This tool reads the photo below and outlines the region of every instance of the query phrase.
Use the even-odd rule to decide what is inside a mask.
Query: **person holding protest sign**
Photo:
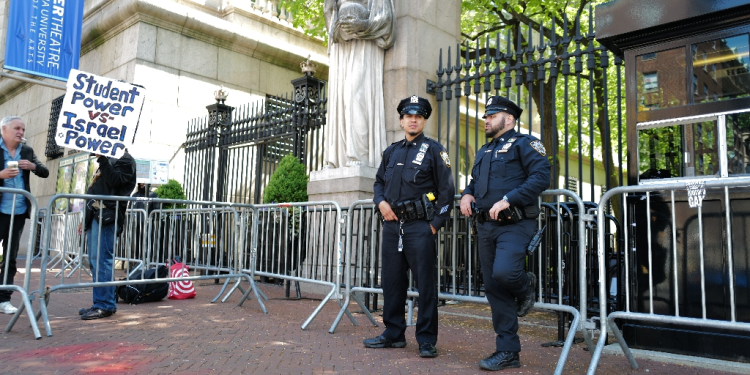
[[[90,268],[95,282],[105,282],[113,280],[114,245],[115,239],[122,231],[125,225],[127,201],[89,199],[86,201],[85,226],[86,238],[89,255]],[[123,156],[118,159],[96,154],[99,166],[86,193],[90,195],[120,196],[128,198],[136,185],[136,165],[134,159],[125,148]],[[108,317],[115,313],[117,299],[114,286],[93,288],[93,303],[91,307],[78,310],[82,320],[90,320]],[[79,233],[82,231],[79,225]]]
[[[20,117],[10,116],[0,120],[0,128],[2,132],[0,163],[4,168],[0,172],[0,179],[3,187],[8,188],[23,189],[30,193],[29,171],[40,177],[45,178],[49,177],[49,171],[37,158],[32,148],[23,144],[25,131],[25,125]],[[25,224],[25,220],[29,218],[31,209],[29,200],[15,194],[0,194],[0,237],[3,249],[3,257],[0,263],[0,279],[3,285],[12,285],[17,272],[16,260],[21,234]],[[0,311],[9,314],[14,314],[18,310],[9,302],[13,290],[0,290]],[[9,237],[13,238],[9,245]]]

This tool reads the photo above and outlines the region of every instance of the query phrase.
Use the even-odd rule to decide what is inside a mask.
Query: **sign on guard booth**
[[[80,54],[84,0],[11,0],[9,8],[4,67],[7,69],[63,81],[67,79],[70,70],[78,68]]]
[[[131,146],[134,140],[146,92],[144,88],[74,69],[70,73],[67,83],[67,89],[63,102],[57,126],[56,142],[59,146],[112,157],[119,158],[124,154],[125,149]]]

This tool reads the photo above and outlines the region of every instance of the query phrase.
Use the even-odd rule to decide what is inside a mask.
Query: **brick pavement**
[[[210,304],[221,287],[208,280],[196,282],[197,297],[191,300],[148,303],[135,306],[119,303],[117,314],[110,318],[92,321],[80,321],[77,310],[91,305],[91,290],[73,290],[53,293],[49,308],[53,336],[35,340],[25,314],[10,333],[0,332],[0,374],[120,374],[230,374],[247,373],[270,374],[402,374],[422,373],[443,374],[456,373],[465,374],[482,373],[476,362],[492,352],[494,340],[489,320],[464,315],[490,316],[487,306],[464,303],[440,307],[439,358],[423,359],[418,356],[413,327],[408,328],[406,349],[369,349],[362,346],[362,339],[379,335],[383,327],[372,327],[362,313],[354,313],[360,325],[355,327],[344,317],[333,335],[327,332],[339,308],[335,302],[329,302],[306,331],[299,327],[319,303],[318,296],[303,294],[303,300],[286,300],[282,286],[258,284],[270,299],[266,303],[269,314],[263,314],[255,301],[248,301],[241,307],[235,306],[240,297],[238,291],[225,303]],[[543,348],[541,344],[556,339],[555,314],[535,312],[522,319],[520,331],[523,350],[521,354],[522,367],[498,372],[504,374],[553,374],[560,348]],[[632,371],[624,357],[604,354],[601,360],[597,374],[725,374],[725,372],[639,359],[640,369]],[[566,374],[585,374],[591,356],[578,343],[571,351],[565,369]],[[0,315],[0,324],[4,327],[10,319],[10,315]],[[14,297],[12,301],[17,306],[19,299]],[[352,311],[359,310],[353,303]]]

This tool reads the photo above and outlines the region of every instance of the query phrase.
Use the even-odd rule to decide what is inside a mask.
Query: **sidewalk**
[[[403,349],[367,349],[362,344],[363,339],[379,335],[383,327],[373,327],[354,303],[351,308],[360,325],[354,327],[345,315],[334,334],[328,331],[338,311],[338,304],[330,301],[304,332],[300,326],[319,304],[320,296],[303,294],[302,300],[285,300],[283,287],[277,285],[257,284],[269,299],[266,303],[269,314],[263,314],[255,300],[248,301],[241,307],[236,307],[241,295],[237,291],[224,303],[210,303],[222,286],[206,279],[196,283],[197,297],[191,300],[148,303],[135,306],[120,303],[116,314],[109,318],[91,321],[80,321],[77,310],[91,305],[91,289],[73,289],[52,293],[49,309],[53,337],[46,337],[41,323],[42,340],[34,340],[25,312],[10,332],[0,332],[0,374],[93,374],[97,373],[164,374],[233,374],[246,373],[269,374],[394,374],[430,373],[435,374],[471,374],[488,373],[478,369],[477,362],[494,351],[494,339],[489,319],[489,306],[465,303],[440,307],[439,357],[424,360],[418,356],[413,326],[407,330],[407,347]],[[553,374],[561,348],[544,348],[541,344],[555,340],[557,333],[556,314],[535,311],[522,319],[519,333],[522,342],[521,369],[505,369],[498,374]],[[640,369],[632,370],[623,356],[603,354],[596,374],[731,374],[718,367],[710,369],[639,359]],[[583,344],[575,344],[571,351],[565,369],[565,374],[584,374],[588,368],[590,357]],[[12,316],[1,314],[0,323],[3,329]],[[38,271],[32,276],[32,285],[38,285]],[[15,293],[12,301],[17,307],[19,300]],[[51,279],[51,285],[59,284],[59,279]]]

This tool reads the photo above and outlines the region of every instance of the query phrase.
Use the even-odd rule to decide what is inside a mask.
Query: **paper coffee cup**
[[[18,169],[18,161],[8,161],[7,163],[7,167],[11,169]]]

